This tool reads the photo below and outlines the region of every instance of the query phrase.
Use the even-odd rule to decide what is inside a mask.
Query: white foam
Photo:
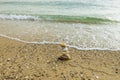
[[[50,42],[46,41],[40,42],[32,42],[26,41],[16,38],[10,37],[6,35],[0,34],[1,37],[3,37],[7,38],[21,42],[25,43],[34,44],[61,44],[61,42]],[[101,50],[114,51],[120,51],[120,48],[113,49],[109,48],[96,48],[98,47],[94,48],[88,48],[90,47],[86,48],[82,48],[75,46],[71,45],[67,45],[67,47],[72,48],[74,48],[78,50]]]
[[[35,17],[36,16],[23,15],[14,15],[10,14],[12,15],[0,14],[0,19],[4,19],[17,20],[39,20],[37,16]]]
[[[21,42],[26,43],[39,44],[60,44],[60,42],[50,42],[46,41],[40,42],[31,42],[22,40],[18,38],[16,38],[10,37],[6,35],[0,34],[1,37],[3,37],[7,38]]]
[[[109,48],[98,48],[100,47],[96,48],[98,47],[94,48],[85,47],[87,48],[81,48],[76,46],[68,45],[68,47],[74,48],[78,50],[102,50],[115,51],[120,51],[120,48],[113,49]]]

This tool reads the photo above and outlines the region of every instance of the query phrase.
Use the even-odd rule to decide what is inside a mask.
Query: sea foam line
[[[0,19],[4,19],[17,20],[38,20],[40,19],[36,16],[24,15],[14,15],[12,14],[8,15],[4,14],[0,14]]]
[[[30,44],[61,44],[61,42],[50,42],[46,41],[40,42],[32,42],[26,41],[16,38],[7,36],[7,35],[0,34],[1,37],[3,37],[17,41]],[[75,46],[71,45],[67,45],[67,47],[72,48],[79,50],[99,50],[104,51],[102,50],[113,51],[120,51],[120,48],[113,49],[107,48],[82,48]]]
[[[10,37],[6,35],[0,34],[1,37],[3,37],[17,41],[25,43],[34,44],[60,44],[60,42],[50,42],[46,41],[40,42],[31,42],[22,40],[18,38]]]

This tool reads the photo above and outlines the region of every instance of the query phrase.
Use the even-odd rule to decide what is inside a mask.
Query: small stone
[[[60,43],[61,47],[66,47],[67,46],[66,43],[61,43],[61,45]]]
[[[65,52],[69,51],[68,50],[68,48],[66,47],[62,50]]]
[[[99,77],[99,76],[95,76],[97,80]]]
[[[8,58],[7,61],[10,61],[12,59]]]
[[[63,54],[59,57],[57,58],[60,60],[70,60],[71,58],[69,54]]]

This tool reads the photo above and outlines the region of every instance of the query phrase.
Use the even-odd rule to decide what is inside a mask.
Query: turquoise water
[[[104,50],[109,49],[120,50],[120,9],[120,1],[118,0],[103,0],[105,1],[99,0],[0,0],[0,34],[15,38],[17,38],[26,41],[39,43],[40,42],[65,42],[70,45],[73,46],[77,47],[81,49],[99,49]]]
[[[2,15],[4,19],[5,16],[9,16],[6,18],[11,18],[13,16],[14,20],[16,15],[17,20],[19,16],[19,20],[20,19],[24,17],[29,19],[29,17],[30,15],[32,19],[43,20],[61,21],[70,22],[77,22],[90,23],[109,22],[116,21],[120,21],[120,15],[119,17],[120,12],[119,7],[120,9],[120,4],[119,6],[120,1],[118,0],[107,0],[103,1],[99,0],[33,0],[19,0],[21,1],[15,0],[0,0],[0,19]]]

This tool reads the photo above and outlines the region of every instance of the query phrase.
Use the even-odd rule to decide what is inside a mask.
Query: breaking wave
[[[89,23],[93,24],[100,23],[108,23],[115,22],[119,22],[119,21],[107,19],[108,18],[103,18],[93,17],[79,16],[75,16],[61,15],[35,15],[37,16],[31,15],[21,15],[7,14],[0,14],[0,19],[1,19],[5,20],[3,19],[8,20],[31,20],[35,21],[33,20],[38,21],[51,21],[55,22],[53,21],[57,22],[61,22],[74,23]]]

